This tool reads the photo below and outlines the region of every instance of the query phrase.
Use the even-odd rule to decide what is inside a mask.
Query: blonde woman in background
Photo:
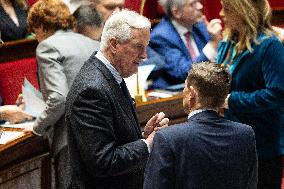
[[[222,65],[229,68],[232,78],[231,92],[227,99],[228,110],[225,111],[225,117],[229,119],[249,125],[253,128],[256,136],[256,142],[258,157],[258,189],[281,189],[282,159],[282,155],[284,151],[282,144],[283,137],[282,130],[284,122],[283,115],[284,117],[284,81],[283,77],[284,69],[284,47],[276,36],[270,24],[271,11],[267,0],[221,0],[222,8],[220,13],[225,25],[224,41],[219,44],[217,62]]]

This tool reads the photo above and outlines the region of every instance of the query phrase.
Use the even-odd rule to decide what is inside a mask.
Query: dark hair
[[[97,11],[95,8],[95,6],[91,4],[87,4],[85,5],[81,5],[73,14],[74,18],[75,16],[76,24],[76,29],[77,29],[79,33],[84,30],[85,26],[100,27],[102,27],[102,23],[103,23],[102,17]]]
[[[187,79],[187,83],[186,83],[188,88],[191,86],[195,87],[198,92],[198,96],[199,102],[203,107],[210,108],[218,108],[222,106],[226,97],[229,93],[231,80],[230,75],[226,69],[220,65],[212,62],[201,62],[203,63],[193,64],[192,69],[189,71]]]
[[[65,3],[64,3],[60,0],[40,0],[34,4],[31,8],[28,14],[28,26],[30,31],[34,33],[34,28],[44,27],[43,28],[43,30],[48,31],[53,31],[62,30],[73,29],[74,27],[74,19]]]

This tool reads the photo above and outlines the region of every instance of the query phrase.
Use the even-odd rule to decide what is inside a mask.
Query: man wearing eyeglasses
[[[96,8],[98,12],[100,12],[102,16],[104,21],[106,21],[111,14],[115,11],[118,11],[124,8],[124,0],[89,0],[93,3],[94,3]]]
[[[158,76],[156,76],[153,82],[153,88],[164,88],[170,85],[183,83],[186,78],[188,70],[191,69],[192,62],[199,62],[211,60],[211,61],[215,60],[217,44],[222,39],[221,32],[222,28],[220,19],[214,19],[208,22],[202,12],[203,6],[199,0],[160,0],[160,3],[165,10],[166,16],[161,21],[153,30],[151,33],[151,37],[149,45],[158,53],[165,58],[166,66],[163,72]]]

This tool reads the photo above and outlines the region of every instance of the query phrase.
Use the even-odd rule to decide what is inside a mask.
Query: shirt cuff
[[[42,135],[38,133],[33,130],[32,129],[33,134],[37,135],[38,136],[42,136]]]
[[[203,51],[204,55],[206,56],[208,60],[213,61],[215,61],[217,56],[217,52],[216,50],[210,42],[208,42],[205,46],[202,51]]]
[[[151,148],[149,144],[147,143],[145,139],[140,139],[146,143],[148,150],[149,154],[151,152]]]

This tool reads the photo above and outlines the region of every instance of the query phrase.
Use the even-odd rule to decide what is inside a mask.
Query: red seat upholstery
[[[4,104],[15,104],[18,94],[20,94],[22,90],[21,88],[23,84],[25,76],[36,88],[40,88],[39,87],[37,76],[37,68],[36,59],[34,58],[25,58],[27,59],[23,59],[12,62],[0,63],[0,96],[2,97]]]

